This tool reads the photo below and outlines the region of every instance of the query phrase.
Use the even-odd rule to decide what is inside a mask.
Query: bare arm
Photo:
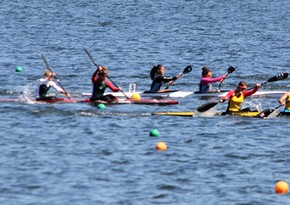
[[[290,97],[290,92],[287,92],[285,93],[280,97],[279,102],[281,105],[285,106],[285,100],[289,95]]]

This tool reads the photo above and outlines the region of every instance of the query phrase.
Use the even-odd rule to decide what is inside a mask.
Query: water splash
[[[258,100],[254,99],[250,100],[252,101],[247,101],[243,103],[242,108],[242,109],[246,108],[250,108],[250,110],[254,110],[252,111],[256,110],[261,112],[262,110],[262,105]]]
[[[214,117],[217,113],[218,111],[214,108],[211,109],[205,112],[198,112],[196,109],[194,113],[196,114],[193,116],[200,117]]]
[[[33,94],[35,91],[35,84],[29,83],[31,84],[28,84],[22,87],[22,89],[20,93],[19,99],[22,103],[23,102],[30,104],[34,104],[35,102],[35,95]]]

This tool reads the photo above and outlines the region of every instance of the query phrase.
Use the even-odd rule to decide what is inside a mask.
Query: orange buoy
[[[156,150],[160,151],[164,151],[167,150],[167,146],[165,142],[158,142],[155,147],[156,149]]]
[[[279,181],[276,183],[275,190],[277,194],[284,194],[288,193],[288,189],[289,189],[287,182],[283,181]]]

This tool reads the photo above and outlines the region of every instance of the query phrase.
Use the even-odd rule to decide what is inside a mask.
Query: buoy
[[[138,93],[133,93],[131,96],[132,99],[135,100],[140,100],[141,98],[140,94]]]
[[[156,150],[160,151],[164,151],[167,150],[167,146],[165,142],[158,142],[155,147],[156,149]]]
[[[106,105],[102,103],[101,103],[97,105],[98,109],[106,109]]]
[[[20,66],[16,66],[16,70],[15,68],[16,72],[22,72],[23,70]]]
[[[160,134],[158,130],[157,129],[153,129],[151,130],[149,135],[153,137],[159,137]]]
[[[279,181],[276,183],[275,190],[277,194],[284,194],[288,193],[288,189],[289,189],[287,182],[283,181]]]

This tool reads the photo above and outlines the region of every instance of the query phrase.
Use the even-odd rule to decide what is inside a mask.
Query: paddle
[[[93,58],[87,50],[86,48],[82,47],[85,52],[91,60],[96,67],[99,67],[99,65],[95,62]],[[114,82],[108,75],[107,78],[115,85],[113,86],[120,87],[115,84],[117,83],[114,83]],[[121,90],[120,90],[126,98],[131,99]]]
[[[273,113],[279,108],[283,106],[281,105],[278,106],[273,109],[267,109],[259,113],[258,115],[260,118],[264,118],[269,116]]]
[[[277,75],[272,77],[266,81],[260,84],[263,85],[269,82],[273,82],[281,80],[287,79],[288,75],[288,73],[286,72],[282,73],[280,73]],[[250,88],[252,89],[255,87]]]
[[[225,102],[221,100],[217,102],[210,102],[202,105],[197,108],[197,111],[200,112],[204,112],[212,108],[218,104],[221,103]],[[273,82],[286,79],[288,77],[288,73],[281,73],[277,75],[272,77],[266,81],[260,84],[263,85],[269,82]],[[253,89],[252,87],[251,89]]]
[[[226,76],[225,77],[220,83],[218,87],[218,90],[220,90],[221,85],[226,78],[227,78],[229,74],[234,72],[235,70],[236,69],[232,66],[228,67]]]
[[[48,64],[48,63],[44,55],[42,53],[41,56],[48,70],[52,73],[54,73]],[[70,96],[69,98],[68,94],[60,82],[60,81],[54,74],[53,78],[54,77],[58,83],[65,93],[68,98],[70,99]]]
[[[193,66],[189,65],[185,67],[181,75],[182,76],[184,74],[186,74],[192,71],[192,67]],[[173,83],[176,79],[172,81],[166,86],[165,90],[169,88],[171,84],[172,86]]]

